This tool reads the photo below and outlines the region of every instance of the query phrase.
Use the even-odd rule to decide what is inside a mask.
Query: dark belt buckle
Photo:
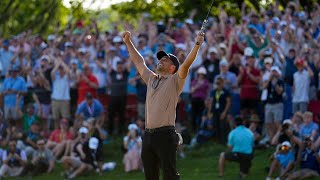
[[[153,129],[148,129],[146,130],[150,133],[153,133],[157,130]]]

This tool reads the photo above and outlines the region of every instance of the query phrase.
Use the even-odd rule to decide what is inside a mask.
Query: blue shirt
[[[8,66],[10,65],[10,62],[13,56],[13,53],[12,52],[8,50],[8,51],[3,50],[5,49],[1,49],[0,52],[0,61],[2,64],[3,69],[2,70],[1,75],[4,76],[5,76],[8,70]]]
[[[88,105],[86,100],[85,100],[79,104],[77,110],[76,114],[78,115],[82,114],[84,117],[84,118],[89,119],[87,118],[93,117],[95,118],[99,116],[103,113],[103,107],[101,103],[96,99],[94,99],[90,107],[89,105]]]
[[[294,162],[295,160],[295,159],[294,155],[292,151],[287,152],[289,153],[283,154],[285,153],[278,154],[276,155],[276,159],[277,159],[282,168],[283,169],[284,169],[288,166],[290,162]]]
[[[301,169],[310,169],[318,172],[319,174],[320,170],[320,162],[319,164],[316,158],[315,153],[315,152],[307,148],[306,148],[302,151],[301,156],[301,163],[300,165]]]
[[[11,90],[13,90],[21,92],[27,92],[27,88],[25,80],[21,77],[17,76],[19,77],[13,78],[9,77],[4,80],[3,86],[1,92],[3,92],[10,89]],[[16,105],[16,95],[18,94],[8,94],[4,96],[4,103],[5,107],[15,107]],[[20,104],[22,107],[23,103],[23,95],[21,98]]]
[[[315,130],[317,133],[319,128],[318,125],[316,123],[312,122],[307,125],[305,124],[301,124],[303,125],[301,126],[299,134],[301,138],[310,136],[314,130]]]
[[[238,126],[238,127],[231,131],[228,137],[228,146],[231,146],[232,148],[232,152],[235,152],[247,154],[251,154],[253,150],[254,140],[254,136],[252,132],[249,129],[242,125]]]

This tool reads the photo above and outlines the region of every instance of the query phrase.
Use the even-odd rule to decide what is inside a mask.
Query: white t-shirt
[[[301,102],[309,102],[309,93],[310,81],[310,77],[307,70],[303,70],[302,72],[296,71],[298,72],[295,72],[293,76],[294,76],[294,89],[292,102],[296,103]]]
[[[99,88],[106,87],[107,77],[106,71],[104,71],[94,62],[89,64],[92,69],[93,75],[97,78],[98,82]],[[105,62],[102,64],[105,69],[107,69],[107,65]]]
[[[62,77],[59,76],[61,75],[57,72],[55,76],[55,80],[53,80],[52,91],[51,99],[52,98],[54,100],[70,100],[70,80],[69,80],[67,75],[66,74]]]

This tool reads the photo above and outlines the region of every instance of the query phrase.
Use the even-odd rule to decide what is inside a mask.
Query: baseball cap
[[[67,47],[72,47],[74,45],[70,42],[65,42],[64,46]]]
[[[20,71],[20,67],[19,66],[15,66],[15,65],[11,67],[9,71],[12,72],[16,72]]]
[[[86,48],[80,48],[79,47],[78,52],[82,53],[86,53],[87,52]]]
[[[277,17],[273,17],[272,20],[273,23],[278,23],[276,24],[280,23],[280,19]]]
[[[175,73],[176,73],[180,65],[180,64],[176,56],[172,54],[169,53],[168,55],[167,53],[163,51],[159,51],[157,54],[157,59],[159,60],[165,56],[169,57],[169,58],[173,63],[176,67],[174,74]]]
[[[300,59],[296,61],[295,64],[297,66],[303,66],[304,64],[304,60],[302,59]]]
[[[185,23],[190,24],[194,24],[193,20],[191,19],[187,19],[186,18]]]
[[[282,122],[283,125],[286,124],[292,125],[292,123],[291,119],[287,119]]]
[[[49,35],[48,36],[48,40],[50,41],[55,40],[55,35],[51,34]]]
[[[250,47],[246,47],[244,51],[244,55],[249,57],[253,57],[253,53],[254,53],[253,49]]]
[[[92,93],[88,92],[86,95],[87,100],[88,99],[92,99],[93,97]]]
[[[202,74],[206,75],[207,73],[206,69],[204,67],[200,67],[197,71],[198,74]]]
[[[286,146],[290,148],[291,148],[291,146],[290,142],[286,141],[285,141],[280,145],[282,146]]]
[[[278,66],[272,66],[271,69],[271,71],[276,71],[281,77],[281,72]]]
[[[42,55],[40,59],[41,61],[45,60],[49,61],[50,59],[51,58],[47,55]]]
[[[219,62],[219,66],[228,66],[228,61],[225,59],[224,59]]]
[[[176,46],[177,49],[180,49],[185,51],[186,49],[186,45],[182,43],[178,43]]]
[[[220,43],[219,46],[220,48],[227,49],[227,48],[226,44],[222,43]]]
[[[79,129],[79,133],[82,133],[87,134],[88,133],[88,129],[86,127],[82,127]]]
[[[95,137],[91,137],[89,141],[89,148],[93,150],[97,150],[99,144],[99,140]]]
[[[128,129],[130,131],[134,130],[138,130],[139,129],[137,125],[133,123],[131,124],[129,124]]]
[[[9,40],[5,40],[2,42],[4,46],[9,46],[10,44]]]
[[[264,64],[270,63],[271,65],[273,63],[273,59],[270,57],[266,57],[264,60]]]
[[[218,50],[214,47],[210,47],[208,51],[208,53],[213,53],[217,54],[218,52]]]
[[[122,38],[119,36],[115,36],[112,41],[114,42],[112,43],[118,43],[122,42]]]

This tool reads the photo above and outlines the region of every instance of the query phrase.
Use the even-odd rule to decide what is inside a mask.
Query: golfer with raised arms
[[[191,65],[193,63],[204,40],[204,34],[202,30],[196,37],[196,43],[184,62],[180,65],[179,61],[175,55],[169,54],[163,51],[157,52],[157,57],[159,61],[157,65],[157,72],[153,72],[147,67],[143,58],[131,41],[131,33],[127,31],[123,33],[123,41],[127,47],[131,59],[134,63],[139,73],[144,81],[147,85],[146,108],[145,119],[145,133],[143,137],[141,157],[144,167],[145,176],[146,180],[159,180],[160,167],[163,171],[164,180],[176,180],[180,179],[180,176],[176,169],[176,152],[179,141],[179,137],[175,130],[176,108],[179,96],[183,87]]]

